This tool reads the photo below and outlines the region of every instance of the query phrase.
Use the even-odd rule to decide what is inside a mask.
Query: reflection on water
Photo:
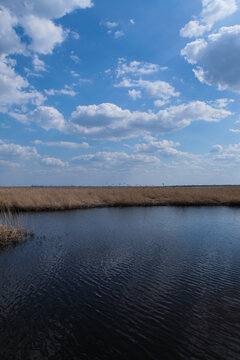
[[[36,239],[0,254],[0,360],[60,359],[172,359],[240,359],[240,210],[227,208],[163,208],[100,209],[51,213],[25,214],[22,221],[34,227],[37,235],[46,234],[46,239]]]

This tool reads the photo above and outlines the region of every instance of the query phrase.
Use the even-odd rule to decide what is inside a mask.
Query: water
[[[240,209],[222,208],[190,208],[157,207],[151,208],[99,209],[51,213],[23,214],[23,223],[34,227],[37,236],[44,235],[0,254],[0,360],[52,359],[56,360],[109,359],[193,359],[240,359]]]

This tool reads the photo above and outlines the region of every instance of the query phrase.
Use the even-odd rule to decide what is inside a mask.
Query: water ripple
[[[105,209],[48,214],[27,214],[25,220],[31,222],[39,234],[46,233],[46,240],[40,242],[34,241],[0,254],[0,360],[65,359],[172,359],[230,360],[240,358],[240,267],[239,256],[240,250],[239,231],[234,221],[240,214],[239,209],[205,208],[178,209],[167,208]]]

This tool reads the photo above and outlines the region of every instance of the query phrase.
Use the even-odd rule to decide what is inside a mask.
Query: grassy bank
[[[65,210],[97,207],[130,206],[154,206],[159,205],[198,206],[203,205],[208,206],[213,205],[240,206],[240,186],[225,186],[221,187],[133,187],[107,188],[95,187],[83,188],[79,187],[47,188],[0,188],[0,209],[6,209],[21,211]]]

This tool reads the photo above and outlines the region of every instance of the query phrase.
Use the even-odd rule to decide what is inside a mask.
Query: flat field
[[[65,210],[98,207],[137,206],[164,206],[168,205],[183,206],[215,206],[219,205],[232,206],[240,206],[240,186],[221,186],[212,187],[207,187],[55,187],[48,188],[46,187],[0,187],[0,209],[23,211]]]

